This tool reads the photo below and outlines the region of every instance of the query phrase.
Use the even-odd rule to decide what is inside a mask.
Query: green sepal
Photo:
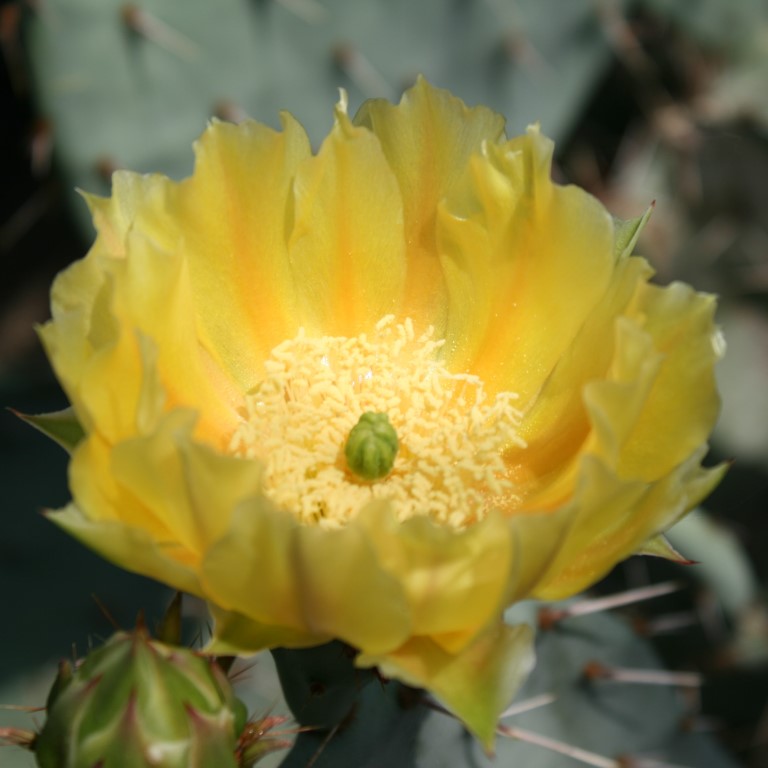
[[[647,209],[642,216],[632,219],[625,220],[614,218],[614,229],[615,233],[614,250],[617,262],[632,255],[636,244],[642,231],[654,210],[655,206],[655,200]]]
[[[180,591],[176,591],[164,614],[157,631],[157,637],[159,641],[168,644],[177,645],[181,643],[182,637],[182,605],[183,593]]]
[[[72,407],[61,410],[42,414],[26,414],[10,409],[14,414],[41,432],[64,448],[70,454],[85,436],[85,432],[77,418]]]
[[[659,557],[681,564],[688,565],[694,564],[697,562],[689,559],[676,550],[663,534],[659,534],[646,542],[637,550],[635,554],[640,555]]]
[[[721,607],[729,617],[739,617],[760,600],[761,589],[753,565],[742,544],[735,535],[700,508],[696,508],[666,532],[673,545],[682,549],[699,564],[692,574],[704,581],[708,588],[714,592],[718,599]]]
[[[73,678],[74,672],[73,664],[68,659],[64,659],[59,662],[58,669],[58,673],[53,685],[48,695],[46,703],[46,710],[50,710],[59,696],[67,687]]]

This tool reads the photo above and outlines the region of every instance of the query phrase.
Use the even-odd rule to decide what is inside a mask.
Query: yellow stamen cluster
[[[432,327],[418,337],[409,318],[398,324],[390,315],[379,322],[372,336],[309,338],[304,331],[276,347],[265,364],[265,378],[247,397],[242,422],[231,438],[230,448],[234,454],[261,460],[266,466],[265,490],[276,503],[294,513],[301,522],[332,527],[343,526],[373,498],[391,498],[400,520],[427,514],[437,522],[459,528],[472,524],[503,500],[506,506],[515,496],[501,454],[509,445],[524,445],[516,432],[521,413],[511,405],[517,395],[506,391],[489,398],[479,377],[449,371],[438,357],[443,341],[435,340]],[[397,434],[399,449],[391,472],[380,481],[367,482],[349,471],[343,452],[349,434],[364,412],[386,413]]]

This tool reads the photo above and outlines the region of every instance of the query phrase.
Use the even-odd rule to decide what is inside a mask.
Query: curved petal
[[[134,516],[132,509],[137,507],[150,511],[158,523],[167,529],[167,539],[175,541],[198,560],[206,545],[198,526],[190,513],[189,500],[185,491],[185,479],[178,449],[178,440],[189,434],[194,423],[194,413],[176,411],[167,415],[156,432],[124,441],[112,447],[109,459],[109,472],[120,495],[115,504],[118,514],[129,522]],[[82,471],[87,472],[92,468],[86,466]]]
[[[412,621],[411,634],[431,637],[450,654],[459,651],[485,626],[503,611],[506,588],[512,566],[513,542],[507,522],[499,515],[493,515],[481,523],[461,531],[455,531],[436,524],[425,517],[417,517],[400,523],[387,504],[374,504],[360,513],[359,522],[383,569],[402,584]]]
[[[117,520],[95,520],[82,512],[76,504],[70,504],[64,509],[48,513],[48,518],[86,546],[113,562],[133,572],[151,578],[188,593],[203,596],[193,564],[185,564],[179,556],[175,542],[160,540],[148,529]]]
[[[654,347],[662,357],[658,373],[630,435],[625,439],[617,469],[622,476],[656,479],[681,462],[707,440],[719,413],[720,402],[713,368],[723,352],[723,343],[714,323],[715,297],[697,292],[678,282],[666,287],[644,284],[639,290],[632,308],[634,315],[642,318],[642,329],[652,338]]]
[[[614,267],[612,219],[598,201],[580,189],[555,185],[550,180],[552,144],[532,128],[527,135],[500,145],[486,145],[483,156],[472,159],[469,178],[459,194],[449,197],[440,212],[438,243],[449,293],[448,364],[455,370],[466,370],[480,376],[492,390],[509,390],[519,393],[523,407],[531,402],[610,285]]]
[[[136,427],[136,414],[143,380],[141,353],[135,337],[121,329],[111,308],[114,282],[109,274],[101,270],[96,259],[85,258],[57,277],[52,293],[52,320],[39,329],[40,338],[77,416],[86,431],[96,430],[113,439],[133,433]],[[110,372],[115,368],[122,368],[125,375],[118,381],[111,380]],[[105,382],[105,372],[110,380]]]
[[[362,654],[357,657],[355,665],[363,667],[377,666],[384,675],[395,678],[413,686],[427,689],[459,717],[488,749],[492,744],[499,716],[534,667],[533,632],[527,625],[507,626],[498,621],[475,639],[473,643],[458,654],[452,655],[428,638],[413,638],[395,652],[384,655]]]
[[[649,394],[658,376],[664,356],[656,349],[650,336],[625,316],[615,321],[614,330],[613,357],[604,379],[587,383],[583,390],[583,397],[590,419],[592,433],[586,443],[585,450],[600,456],[615,467],[618,462],[644,407]]]
[[[164,417],[157,432],[122,442],[112,448],[110,471],[116,483],[126,495],[130,493],[137,503],[151,510],[183,545],[201,559],[212,545],[230,529],[234,508],[244,499],[258,495],[264,469],[259,462],[223,455],[206,446],[191,441],[191,433],[196,416],[186,411],[172,411]]]
[[[727,468],[724,464],[713,469],[704,469],[699,465],[706,449],[702,448],[661,480],[651,484],[640,481],[622,481],[595,457],[585,457],[580,482],[570,506],[574,520],[571,531],[546,574],[532,592],[534,596],[544,599],[560,599],[574,594],[592,584],[604,575],[618,562],[636,552],[644,542],[665,530],[692,508],[717,485]]]
[[[131,489],[124,488],[117,480],[112,471],[112,446],[95,432],[79,443],[72,456],[69,468],[69,483],[72,494],[83,514],[95,523],[111,521],[124,522],[142,530],[159,541],[171,541],[173,537],[172,531],[153,509],[138,499]]]
[[[331,634],[355,647],[373,653],[382,653],[400,645],[412,632],[411,616],[400,579],[386,572],[379,563],[373,545],[356,524],[337,530],[328,530],[307,526],[298,527],[292,553],[294,569],[301,584],[300,599],[307,626],[314,632]]]
[[[169,213],[174,219],[185,223],[178,245],[186,257],[200,342],[210,356],[244,392],[251,389],[263,375],[261,363],[278,343],[295,335],[300,323],[300,307],[287,256],[292,217],[294,179],[300,165],[310,157],[310,146],[304,130],[290,115],[282,114],[282,132],[249,120],[235,126],[214,120],[195,145],[195,174],[180,185]]]
[[[256,497],[261,492],[264,468],[260,462],[221,454],[207,445],[186,439],[176,439],[176,447],[182,474],[183,492],[188,500],[189,518],[206,552],[235,526],[233,519],[238,505]]]
[[[214,634],[205,648],[203,652],[218,655],[248,656],[262,650],[279,647],[294,648],[312,647],[331,641],[334,637],[306,633],[291,627],[283,627],[272,622],[262,623],[235,611],[226,611],[211,603],[209,607],[214,623]]]
[[[223,610],[238,613],[257,624],[284,627],[296,632],[317,635],[305,622],[300,594],[300,585],[291,555],[297,526],[295,519],[289,514],[279,509],[264,496],[258,496],[240,504],[233,510],[230,524],[227,531],[209,547],[201,564],[201,577],[209,599]],[[242,622],[227,623],[215,629],[216,638],[223,642],[246,642],[228,637],[227,628],[231,625],[240,631]],[[252,652],[265,646],[260,644],[249,648]]]
[[[173,241],[177,232],[176,222],[170,221],[170,228],[166,215],[169,196],[173,195],[175,186],[168,178],[157,174],[141,174],[120,170],[112,175],[112,195],[107,198],[81,192],[91,212],[97,236],[89,254],[96,254],[100,258],[124,259],[129,251],[127,237],[136,226],[137,219],[141,219],[140,227],[146,235],[159,243]]]
[[[598,305],[525,414],[519,431],[526,442],[526,448],[511,447],[505,455],[527,511],[552,509],[568,501],[578,480],[581,455],[589,453],[602,457],[621,477],[651,482],[669,473],[703,442],[713,426],[718,407],[713,371],[719,353],[718,334],[712,320],[712,299],[679,285],[661,288],[647,284],[648,267],[640,258],[620,261],[612,289]]]
[[[415,86],[406,92],[398,106],[379,99],[364,102],[354,119],[355,124],[367,127],[376,135],[399,186],[403,202],[405,238],[407,246],[407,280],[403,314],[426,325],[433,323],[442,337],[446,321],[446,295],[441,265],[436,257],[436,214],[439,203],[462,182],[464,169],[470,157],[479,152],[484,142],[496,143],[503,138],[504,121],[501,116],[483,107],[469,108],[449,92],[432,87],[420,77]]]
[[[191,436],[196,417],[191,411],[176,410],[164,415],[155,431],[111,446],[95,433],[80,443],[74,453],[70,467],[70,484],[75,498],[91,519],[120,521],[143,529],[162,542],[175,542],[186,563],[198,562],[208,548],[229,530],[235,506],[243,500],[259,493],[263,469],[258,462],[222,455],[208,446],[193,442]]]
[[[200,342],[195,319],[197,310],[187,262],[178,251],[161,249],[141,232],[137,231],[129,235],[131,254],[120,266],[120,274],[116,275],[112,309],[124,332],[134,328],[151,339],[156,348],[156,369],[167,400],[167,407],[188,407],[196,409],[200,414],[195,433],[223,449],[238,419],[237,408],[241,405],[243,393],[209,355]],[[115,365],[103,372],[105,377],[118,378],[122,373]],[[137,375],[129,370],[125,376]]]
[[[377,321],[389,314],[400,315],[405,279],[405,238],[400,191],[377,139],[370,131],[353,125],[347,116],[344,101],[336,108],[334,128],[324,142],[317,156],[305,161],[297,170],[294,188],[294,219],[289,241],[289,259],[296,286],[300,320],[310,331],[324,335],[353,335],[373,329]]]
[[[641,258],[622,259],[617,265],[611,287],[597,304],[532,401],[526,405],[519,432],[525,443],[525,448],[510,447],[504,455],[526,510],[554,509],[569,497],[576,482],[579,457],[594,427],[584,400],[585,387],[603,379],[610,368],[620,339],[616,327],[617,318],[625,311],[638,288],[651,274],[650,266]],[[634,358],[642,363],[642,357],[636,354]]]
[[[196,428],[198,435],[223,448],[237,418],[236,409],[243,398],[202,347],[197,336],[194,304],[186,265],[181,254],[163,249],[142,229],[129,229],[124,240],[131,253],[129,258],[102,257],[93,249],[85,259],[58,279],[53,296],[53,321],[42,327],[40,336],[84,428],[99,431],[115,443],[139,430],[152,429],[152,409],[156,418],[161,398],[168,407],[187,406],[198,409],[201,416]]]
[[[230,531],[210,548],[202,564],[202,576],[209,598],[222,608],[236,611],[255,622],[290,629],[300,634],[323,638],[339,638],[358,648],[379,652],[399,646],[411,632],[411,619],[398,576],[387,573],[380,565],[371,542],[355,524],[341,530],[328,530],[300,525],[291,514],[272,505],[268,499],[263,497],[240,505],[234,513]],[[214,630],[220,642],[233,642],[227,635],[228,624]],[[232,569],[233,561],[240,566]]]

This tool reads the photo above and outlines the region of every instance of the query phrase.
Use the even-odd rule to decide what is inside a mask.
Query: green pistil
[[[378,480],[386,476],[392,469],[398,449],[398,437],[386,413],[364,412],[354,427],[350,431],[345,446],[345,455],[349,469],[360,478],[370,481]]]

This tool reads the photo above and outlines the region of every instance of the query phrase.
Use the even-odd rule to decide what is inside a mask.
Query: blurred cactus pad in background
[[[108,195],[112,171],[122,168],[182,178],[191,172],[191,145],[212,117],[236,121],[248,116],[276,126],[280,109],[290,111],[304,124],[315,146],[327,131],[339,86],[348,90],[351,114],[367,97],[397,98],[419,73],[472,104],[486,104],[507,117],[510,136],[536,120],[557,143],[556,173],[599,196],[617,217],[638,217],[655,198],[657,208],[636,249],[651,260],[664,282],[677,278],[721,295],[720,316],[730,350],[719,371],[724,404],[711,459],[735,458],[735,465],[708,505],[669,534],[674,545],[698,564],[687,568],[638,557],[619,567],[597,590],[607,594],[675,579],[685,588],[616,612],[567,616],[538,631],[539,666],[517,701],[542,704],[504,719],[495,759],[489,758],[450,716],[410,700],[402,686],[352,674],[338,690],[316,685],[329,659],[308,656],[290,681],[280,672],[287,660],[263,656],[232,676],[252,718],[287,717],[297,731],[303,701],[339,714],[335,722],[298,734],[293,749],[268,752],[259,766],[524,766],[530,768],[681,766],[705,768],[768,766],[768,617],[765,610],[768,480],[768,2],[764,0],[183,0],[19,0],[0,4],[4,73],[3,140],[10,161],[1,194],[0,403],[34,414],[66,405],[41,355],[31,327],[46,318],[47,293],[53,274],[84,253],[93,233],[87,209],[73,188]],[[59,659],[99,647],[113,631],[91,592],[128,628],[144,609],[150,622],[162,612],[168,594],[156,585],[103,563],[49,525],[36,511],[66,501],[66,456],[8,414],[0,419],[3,534],[0,543],[5,628],[0,641],[0,703],[44,706]],[[0,711],[0,727],[39,728],[45,716]],[[31,754],[7,746],[0,751],[0,766],[33,766]],[[542,626],[535,605],[517,607],[513,620]],[[192,641],[203,622],[192,602],[184,637]],[[649,682],[648,673],[668,667],[671,675],[663,685]],[[530,733],[551,743],[531,743]]]
[[[421,73],[471,103],[483,103],[510,117],[510,132],[521,132],[531,120],[540,120],[550,136],[561,137],[571,128],[579,106],[606,65],[611,50],[591,3],[544,0],[519,3],[441,0],[366,2],[306,0],[221,0],[217,3],[156,1],[133,5],[115,0],[83,0],[76,2],[48,2],[30,22],[27,40],[38,104],[51,121],[57,161],[71,183],[84,189],[107,191],[110,169],[121,168],[180,177],[191,172],[188,148],[214,113],[228,120],[248,115],[275,124],[279,110],[289,108],[316,142],[329,130],[328,104],[338,99],[338,87],[348,88],[352,113],[366,97],[382,96],[394,100]],[[553,99],[546,83],[558,82],[558,97]]]

